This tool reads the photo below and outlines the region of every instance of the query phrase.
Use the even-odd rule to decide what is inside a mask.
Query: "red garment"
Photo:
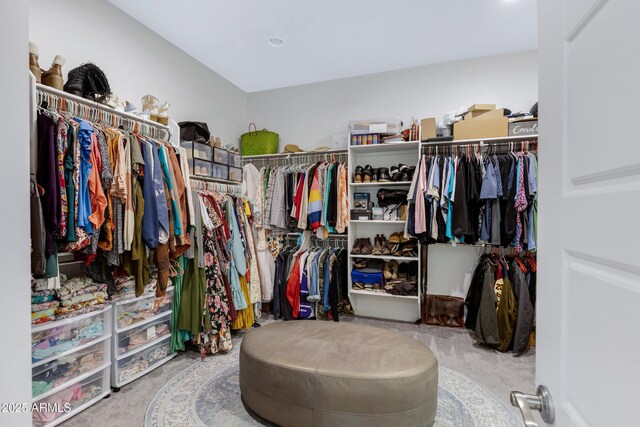
[[[304,184],[304,174],[300,174],[299,182],[298,183],[296,193],[294,200],[295,210],[295,220],[299,220],[302,202],[303,190]]]
[[[291,274],[287,282],[286,293],[287,298],[293,310],[293,317],[297,319],[299,315],[300,295],[300,265],[299,260],[304,252],[302,252],[297,255],[294,266],[292,270]]]

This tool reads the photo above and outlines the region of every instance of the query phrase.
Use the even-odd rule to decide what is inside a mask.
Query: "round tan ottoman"
[[[435,419],[437,400],[438,364],[432,352],[420,342],[400,334],[377,328],[351,324],[309,320],[271,323],[251,331],[243,338],[240,350],[240,387],[243,399],[248,407],[263,418],[281,426],[381,426],[430,426]]]

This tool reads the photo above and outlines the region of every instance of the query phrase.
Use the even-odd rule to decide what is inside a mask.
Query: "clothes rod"
[[[106,105],[80,97],[42,84],[36,83],[36,90],[45,93],[70,101],[112,114],[121,118],[159,129],[167,133],[169,139],[172,134],[171,128],[169,127],[153,121],[144,119],[136,115],[130,113],[118,111]]]
[[[300,156],[319,156],[327,154],[347,154],[349,150],[345,149],[334,149],[336,150],[316,151],[307,151],[292,153],[281,153],[261,155],[243,156],[243,160],[248,161],[255,159],[283,158],[293,157]]]
[[[347,238],[349,234],[343,234],[332,233],[328,234],[327,238]],[[300,236],[300,232],[292,232],[285,235],[288,237],[298,237]],[[311,235],[312,238],[322,239],[324,238],[318,238],[318,236],[314,234]]]
[[[442,141],[432,141],[422,142],[422,146],[452,146],[464,144],[479,144],[484,143],[487,145],[503,144],[513,142],[519,142],[531,140],[531,141],[539,139],[536,133],[535,135],[519,136],[498,137],[492,138],[466,139],[462,140]]]

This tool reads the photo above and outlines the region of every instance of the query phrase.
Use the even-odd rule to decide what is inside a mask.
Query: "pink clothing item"
[[[415,201],[415,234],[418,234],[426,232],[426,211],[424,195],[427,189],[426,163],[424,154],[420,162],[420,169],[417,183],[417,187]]]

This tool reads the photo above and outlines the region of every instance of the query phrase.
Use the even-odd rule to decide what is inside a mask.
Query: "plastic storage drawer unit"
[[[230,167],[229,168],[229,180],[238,182],[242,182],[242,172],[243,172],[242,168]]]
[[[37,398],[45,393],[49,395],[52,390],[65,387],[79,377],[87,374],[92,371],[98,370],[104,365],[109,363],[110,342],[109,337],[102,337],[97,343],[85,348],[81,348],[73,353],[50,362],[32,367],[32,392],[33,398]]]
[[[111,333],[111,307],[109,306],[102,310],[59,321],[49,322],[36,327],[32,328],[32,361],[34,365],[43,364],[62,356],[72,353],[80,347],[84,347]]]
[[[54,426],[59,424],[87,408],[101,399],[110,394],[109,375],[109,366],[96,373],[71,384],[53,393],[34,401],[34,410],[32,414],[32,425],[35,427],[48,426]]]
[[[167,289],[167,294],[161,297],[156,297],[153,293],[136,298],[131,300],[121,301],[114,304],[114,314],[116,322],[116,332],[120,333],[131,328],[138,323],[144,322],[149,319],[159,317],[163,314],[171,310],[172,306],[174,288],[172,286]]]
[[[212,177],[213,169],[213,163],[206,161],[197,159],[193,159],[189,162],[189,166],[191,175],[208,177]]]
[[[230,167],[242,168],[242,155],[233,152],[229,152],[229,161],[228,163]]]
[[[162,317],[147,323],[116,334],[114,343],[116,346],[116,356],[119,357],[137,352],[149,344],[161,338],[171,334],[171,311],[167,311]]]
[[[189,141],[185,141],[180,144],[187,152],[187,157],[190,159],[198,159],[207,161],[211,162],[213,155],[213,147],[202,143]]]
[[[214,164],[213,167],[213,177],[215,178],[227,180],[229,179],[229,167],[226,165],[218,164]]]
[[[112,385],[115,387],[121,387],[142,376],[163,364],[176,355],[171,352],[171,341],[170,334],[161,339],[155,344],[143,350],[126,357],[113,361],[112,366]]]

